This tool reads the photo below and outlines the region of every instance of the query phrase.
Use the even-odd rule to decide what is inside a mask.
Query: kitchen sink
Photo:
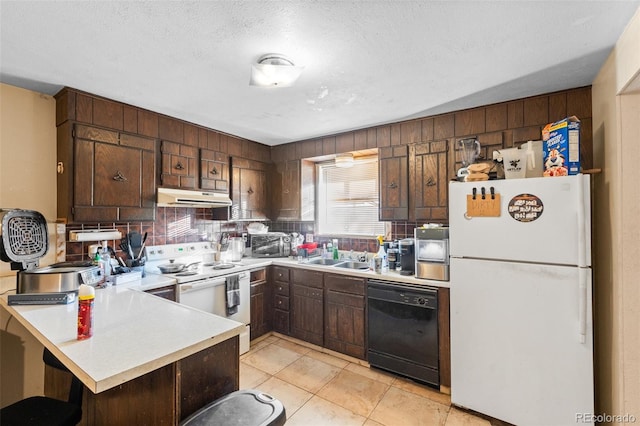
[[[344,261],[344,262],[333,265],[337,268],[356,269],[360,270],[364,270],[369,269],[369,265],[367,262],[351,261]]]
[[[331,266],[343,263],[346,261],[342,260],[332,259],[320,258],[316,258],[308,261],[308,264],[321,265]]]

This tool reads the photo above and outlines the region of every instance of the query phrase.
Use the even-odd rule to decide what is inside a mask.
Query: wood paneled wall
[[[441,140],[450,138],[461,139],[467,137],[475,137],[481,142],[483,158],[491,159],[493,150],[516,146],[529,140],[541,140],[541,130],[547,124],[575,114],[581,121],[581,150],[583,169],[591,168],[593,164],[592,141],[591,87],[588,86],[464,110],[348,132],[324,137],[275,146],[271,148],[271,158],[278,161],[299,159],[367,149]],[[456,163],[461,161],[458,150],[456,152]]]
[[[68,120],[158,139],[226,153],[231,156],[236,156],[264,162],[270,162],[270,148],[260,143],[237,137],[171,117],[86,93],[69,88],[65,88],[55,95],[57,100],[56,109],[56,125],[58,126]]]

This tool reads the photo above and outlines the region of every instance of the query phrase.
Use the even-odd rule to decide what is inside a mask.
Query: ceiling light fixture
[[[296,66],[291,59],[283,55],[271,53],[261,56],[256,63],[252,65],[251,72],[250,85],[265,87],[287,87],[293,85],[300,75],[304,67]]]
[[[336,155],[334,162],[335,162],[335,166],[339,168],[347,168],[352,167],[354,163],[354,159],[353,154],[349,153],[345,153],[347,154],[340,154]]]

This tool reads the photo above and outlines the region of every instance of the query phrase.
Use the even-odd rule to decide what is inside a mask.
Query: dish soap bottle
[[[333,239],[333,258],[334,260],[338,260],[339,258],[338,245],[338,241],[337,239]]]

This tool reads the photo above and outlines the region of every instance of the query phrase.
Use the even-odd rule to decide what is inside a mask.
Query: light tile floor
[[[366,362],[340,354],[281,335],[272,335],[252,342],[251,350],[240,357],[240,389],[254,388],[269,394],[281,401],[285,407],[288,426],[304,425],[343,426],[353,425],[384,426],[440,425],[453,426],[491,425],[489,421],[451,406],[449,396],[411,381],[377,370],[369,368]]]

